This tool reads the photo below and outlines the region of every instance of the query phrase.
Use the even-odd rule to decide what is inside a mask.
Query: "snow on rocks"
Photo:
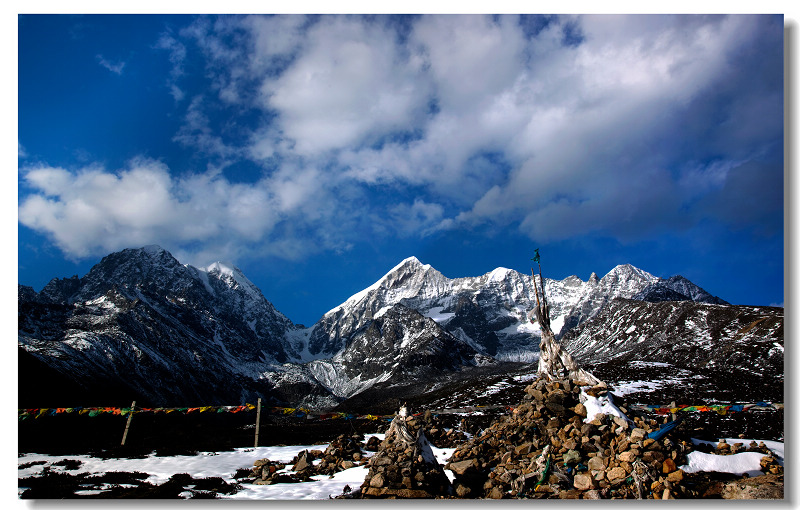
[[[249,474],[250,479],[246,480],[256,485],[270,485],[280,483],[292,483],[312,481],[313,477],[321,475],[332,476],[337,473],[367,463],[361,449],[363,445],[363,436],[356,435],[352,436],[341,435],[330,443],[324,451],[318,450],[304,450],[300,452],[288,463],[273,461],[267,458],[256,460]]]

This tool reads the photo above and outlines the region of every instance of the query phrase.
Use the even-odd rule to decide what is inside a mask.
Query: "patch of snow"
[[[485,397],[493,394],[498,393],[505,388],[509,387],[511,385],[505,381],[501,381],[488,387],[482,392],[476,395],[476,398]]]
[[[410,330],[406,330],[400,344],[400,349],[402,349],[408,346],[415,338],[415,337]]]
[[[534,373],[532,374],[522,375],[513,377],[513,380],[520,383],[529,382],[534,380],[538,378],[538,373]]]
[[[629,334],[636,330],[636,325],[631,325],[630,327],[626,329],[625,333],[628,334]]]
[[[445,322],[452,318],[456,313],[442,313],[442,310],[446,307],[440,306],[436,306],[438,307],[433,307],[427,311],[424,315],[429,318],[433,319],[437,323]]]
[[[731,445],[738,443],[741,443],[746,446],[752,442],[763,443],[766,447],[772,451],[778,462],[783,467],[784,459],[784,443],[780,441],[768,440],[743,439],[737,438],[722,438],[715,441],[709,441],[692,438],[692,441],[694,445],[705,444],[714,446],[719,442],[723,440],[727,443]]]
[[[616,416],[624,419],[630,421],[624,413],[613,403],[613,399],[610,394],[600,397],[594,397],[587,394],[582,389],[580,396],[580,401],[585,407],[587,412],[587,416],[584,420],[584,423],[589,423],[594,419],[597,414]]]
[[[505,268],[499,267],[491,271],[488,275],[487,282],[500,282],[505,280],[508,274],[512,270]]]
[[[211,264],[205,268],[199,268],[200,273],[205,272],[209,275],[216,274],[220,274],[222,280],[229,282],[233,281],[245,291],[253,300],[257,301],[264,300],[260,291],[239,269],[232,265],[227,264],[218,261]]]
[[[554,334],[559,334],[565,323],[566,316],[562,315],[562,316],[557,317],[551,321],[551,329]]]
[[[621,381],[613,385],[613,391],[616,395],[621,396],[635,393],[646,392],[651,392],[673,384],[685,382],[686,378],[679,378],[673,377],[656,380]]]
[[[497,332],[497,336],[504,336],[520,334],[530,334],[539,333],[540,329],[538,324],[533,324],[527,321],[526,321],[513,324]],[[563,319],[562,322],[563,325]]]
[[[240,448],[225,452],[202,452],[195,455],[182,455],[170,457],[156,457],[153,453],[144,458],[97,458],[86,455],[53,456],[42,454],[22,454],[18,459],[18,465],[41,461],[47,462],[17,470],[19,479],[35,476],[40,476],[45,466],[56,472],[66,472],[76,475],[83,473],[99,474],[114,471],[147,473],[149,477],[144,481],[154,484],[162,484],[175,474],[188,473],[194,478],[219,477],[229,483],[234,483],[237,469],[250,469],[256,460],[266,458],[287,464],[302,450],[325,449],[328,445],[298,445],[277,447]],[[243,489],[232,495],[219,495],[223,499],[247,500],[254,499],[275,499],[279,500],[302,499],[327,499],[341,494],[346,485],[356,488],[362,483],[367,473],[367,466],[358,466],[335,474],[332,478],[327,476],[313,477],[313,482],[277,484],[266,486],[243,484]],[[65,471],[65,466],[52,465],[64,459],[80,460],[81,464],[76,470]],[[453,449],[430,448],[438,461],[452,455]],[[96,489],[86,488],[80,494],[96,494],[106,486],[100,486]],[[374,435],[383,440],[383,434],[368,434],[365,440]],[[192,491],[185,491],[182,497],[192,497]],[[19,487],[20,495],[25,488]]]
[[[381,308],[373,315],[373,319],[376,319],[381,317],[382,316],[391,309],[391,306],[385,306]]]
[[[688,464],[680,467],[685,473],[708,472],[723,472],[738,475],[742,475],[746,474],[752,477],[762,475],[760,464],[761,459],[766,455],[756,452],[745,452],[729,455],[719,455],[693,451],[686,455]]]
[[[319,357],[310,353],[308,349],[308,342],[313,328],[301,328],[287,331],[285,335],[285,340],[297,354],[293,359],[295,362],[302,363],[308,362],[318,358]]]

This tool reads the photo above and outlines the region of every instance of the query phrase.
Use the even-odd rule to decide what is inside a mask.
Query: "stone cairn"
[[[541,377],[526,388],[526,400],[516,408],[511,416],[504,417],[456,450],[447,466],[455,474],[454,489],[459,497],[498,499],[512,497],[577,499],[632,498],[669,498],[680,492],[678,486],[684,473],[677,469],[690,445],[674,442],[668,438],[658,441],[647,439],[647,434],[657,427],[655,421],[645,421],[638,417],[632,422],[624,418],[599,415],[586,424],[587,409],[580,401],[581,387],[568,379],[556,380]],[[608,391],[605,387],[597,386],[586,391],[594,396],[602,396]]]
[[[334,473],[367,463],[362,452],[363,436],[357,435],[350,436],[340,435],[327,446],[326,450],[303,450],[288,464],[272,461],[266,458],[257,460],[249,474],[253,484],[268,485],[278,483],[291,483],[309,481],[314,475],[327,475],[331,477]],[[286,466],[291,466],[291,473],[285,470]],[[321,462],[315,463],[316,459]]]
[[[435,458],[429,442],[424,431],[424,422],[408,414],[407,409],[404,405],[393,420],[377,453],[368,460],[369,470],[361,487],[359,497],[364,498],[431,498],[448,495],[450,489],[450,483],[441,466]]]
[[[693,450],[692,440],[677,438],[673,432],[656,441],[647,436],[661,426],[656,420],[636,417],[632,420],[600,413],[586,422],[587,410],[581,401],[581,388],[574,379],[553,380],[547,377],[540,377],[527,387],[525,399],[510,415],[500,419],[469,441],[458,447],[445,467],[455,474],[453,486],[456,497],[465,498],[668,499],[703,497],[692,484],[686,485],[687,475],[677,467],[686,463],[686,454]],[[739,446],[735,449],[721,443],[715,452],[751,451],[770,452],[762,445]],[[582,390],[594,398],[607,396],[608,389],[602,385]],[[776,462],[766,457],[762,467],[765,472],[777,472]]]

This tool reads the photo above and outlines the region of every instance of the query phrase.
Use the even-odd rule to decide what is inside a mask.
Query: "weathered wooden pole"
[[[121,447],[125,445],[127,437],[135,407],[136,401],[133,401],[129,412],[121,443]]]
[[[258,447],[259,437],[260,424],[261,406],[261,399],[259,396],[257,404],[257,410],[255,430],[255,440],[254,447]]]

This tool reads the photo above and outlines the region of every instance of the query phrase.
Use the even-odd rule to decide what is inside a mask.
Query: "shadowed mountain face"
[[[127,250],[107,256],[84,277],[51,281],[38,295],[25,287],[20,290],[19,313],[19,344],[28,353],[57,372],[85,387],[121,386],[141,395],[140,399],[156,403],[173,402],[197,405],[210,401],[252,399],[257,394],[273,392],[258,376],[270,366],[288,360],[292,352],[285,335],[295,326],[274,308],[237,269],[218,264],[202,269],[182,265],[167,252],[157,247],[147,247],[136,250]]]
[[[454,377],[461,380],[511,361],[535,362],[538,356],[539,327],[526,317],[536,301],[531,277],[501,267],[479,277],[450,279],[412,257],[400,263],[380,280],[327,313],[311,328],[298,327],[276,309],[236,267],[217,262],[203,269],[181,264],[162,248],[151,246],[109,254],[82,278],[54,279],[39,293],[28,287],[19,286],[20,395],[25,397],[24,406],[37,407],[49,390],[35,378],[42,373],[61,388],[78,388],[87,405],[119,395],[126,403],[134,397],[151,405],[208,405],[253,402],[260,396],[276,404],[327,408],[370,388],[375,391],[398,385],[420,388]],[[577,334],[608,310],[620,309],[615,298],[633,298],[659,301],[671,297],[699,307],[694,301],[720,302],[680,276],[664,281],[632,266],[622,264],[600,279],[594,274],[585,282],[574,276],[559,281],[544,279],[554,331],[587,362],[593,360],[591,342],[601,342],[608,335],[605,330]],[[612,319],[617,325],[648,313],[654,318],[645,336],[633,342],[640,347],[654,345],[667,319],[648,312],[650,306],[679,306],[673,301],[655,305],[631,300],[628,308]],[[622,356],[633,348],[617,343],[605,345],[600,356]],[[698,332],[712,331],[715,325],[698,325]],[[685,343],[694,345],[702,335],[687,337]],[[80,405],[65,401],[54,405]],[[720,311],[734,308],[719,304]]]
[[[576,361],[584,363],[597,363],[611,361],[643,361],[668,363],[687,368],[696,367],[734,369],[755,375],[773,377],[776,381],[783,379],[783,308],[718,305],[688,301],[668,301],[653,303],[634,300],[617,299],[583,326],[567,333],[561,340],[563,348],[571,352]]]

